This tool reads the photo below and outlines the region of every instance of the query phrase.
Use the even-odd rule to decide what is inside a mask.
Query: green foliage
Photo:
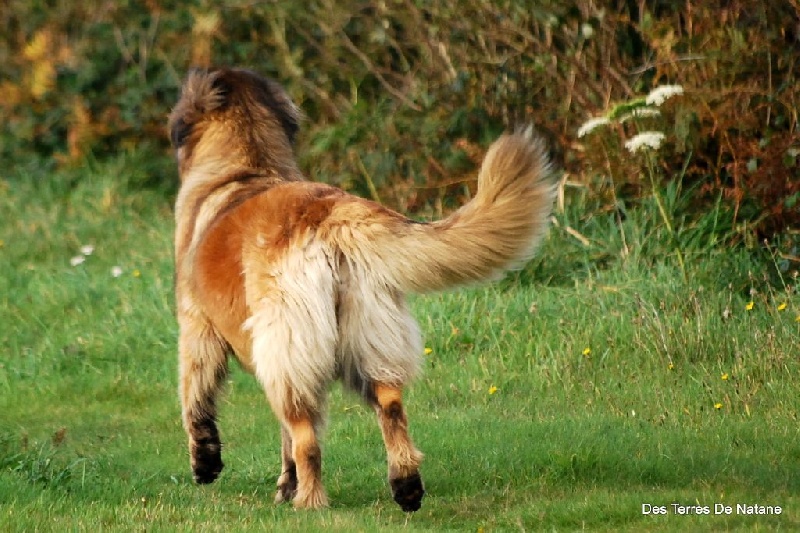
[[[16,450],[8,437],[4,436],[0,441],[0,471],[5,470],[19,477],[22,481],[44,487],[54,488],[66,486],[70,481],[74,471],[84,460],[76,458],[71,464],[65,465],[61,464],[54,447],[49,444],[40,444],[30,448],[25,444],[21,450]],[[54,443],[60,444],[58,431],[54,437]]]
[[[574,180],[593,187],[608,168],[591,160],[591,150],[576,137],[578,125],[663,83],[678,83],[687,89],[669,134],[674,140],[658,161],[665,181],[680,173],[693,192],[692,214],[722,201],[759,236],[772,236],[800,220],[798,166],[796,32],[797,7],[790,3],[749,0],[725,7],[700,5],[680,14],[664,2],[646,3],[617,0],[525,3],[470,0],[425,3],[408,0],[241,3],[185,2],[26,2],[10,0],[0,20],[0,160],[13,166],[35,158],[50,168],[82,165],[90,154],[98,159],[146,145],[150,165],[147,185],[174,179],[164,127],[165,117],[176,97],[180,80],[190,65],[233,64],[248,66],[280,80],[309,116],[298,151],[302,166],[314,177],[383,201],[400,210],[426,216],[457,206],[473,193],[475,170],[488,143],[505,127],[532,120],[551,141],[560,163]],[[615,187],[638,198],[640,175],[622,164],[615,177]],[[625,160],[625,154],[611,154],[612,160]]]

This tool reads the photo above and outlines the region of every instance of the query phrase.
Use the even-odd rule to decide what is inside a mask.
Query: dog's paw
[[[293,469],[292,471],[284,472],[278,480],[277,490],[274,501],[277,504],[293,500],[297,493],[297,479]]]
[[[193,459],[192,463],[193,477],[195,482],[199,484],[207,484],[211,483],[217,479],[224,467],[220,452],[214,453],[197,453]]]
[[[398,478],[390,480],[390,484],[395,502],[406,512],[414,512],[420,509],[423,496],[425,492],[419,472],[405,478]]]
[[[293,500],[293,504],[296,509],[319,509],[327,507],[329,504],[327,496],[321,485],[317,485],[306,491],[298,491]]]

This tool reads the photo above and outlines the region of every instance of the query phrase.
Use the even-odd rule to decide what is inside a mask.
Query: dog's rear
[[[388,453],[389,477],[394,497],[404,510],[418,510],[424,492],[418,470],[422,456],[409,439],[401,389],[418,371],[422,346],[420,333],[405,304],[405,291],[431,291],[495,278],[529,259],[545,232],[555,192],[543,146],[528,129],[502,136],[491,146],[480,171],[476,198],[446,219],[429,224],[414,222],[376,203],[354,197],[332,187],[302,180],[290,150],[299,115],[280,86],[246,71],[225,69],[191,74],[169,123],[183,182],[176,207],[176,261],[181,343],[181,392],[195,478],[201,482],[213,481],[222,469],[214,399],[225,372],[227,353],[232,353],[258,377],[283,428],[283,470],[278,482],[277,501],[292,499],[299,507],[319,507],[327,502],[320,478],[321,457],[317,439],[328,385],[337,377],[375,407]]]

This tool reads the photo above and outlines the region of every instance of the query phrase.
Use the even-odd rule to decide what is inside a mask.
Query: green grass
[[[407,393],[412,435],[426,455],[422,473],[428,490],[421,512],[406,517],[392,502],[385,479],[385,455],[372,412],[335,387],[324,445],[324,479],[333,506],[323,512],[301,512],[271,503],[280,462],[278,427],[254,379],[235,368],[220,413],[226,468],[217,483],[203,487],[192,484],[177,398],[176,325],[173,317],[170,200],[163,191],[133,187],[136,159],[122,159],[85,169],[85,175],[12,175],[0,184],[0,531],[67,530],[333,530],[597,530],[618,531],[795,529],[800,526],[800,439],[798,434],[800,310],[793,279],[783,279],[772,261],[744,250],[699,245],[686,250],[690,282],[684,282],[653,207],[646,204],[629,213],[622,228],[630,254],[621,259],[621,231],[611,216],[583,215],[581,199],[560,220],[529,269],[499,284],[411,299],[429,348],[424,376]],[[780,516],[642,516],[641,504],[673,504],[753,503],[783,507]],[[684,223],[680,230],[695,243],[716,238],[700,223]],[[84,243],[96,247],[80,266],[69,264]],[[581,232],[592,243],[586,247],[565,231],[566,225]],[[122,276],[111,276],[113,266],[122,267]]]

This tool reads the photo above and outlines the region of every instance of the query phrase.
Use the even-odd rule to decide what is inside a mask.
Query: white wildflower
[[[679,85],[663,85],[658,87],[657,87],[650,92],[645,99],[646,105],[660,106],[663,102],[672,97],[678,95],[682,95],[684,91],[683,87]]]
[[[583,35],[585,39],[591,39],[594,34],[594,29],[591,24],[587,23],[583,23],[581,26],[581,32]]]
[[[81,264],[85,261],[85,256],[81,255],[80,255],[73,257],[70,259],[70,263],[73,267],[77,266]]]
[[[626,114],[622,116],[618,119],[621,124],[633,118],[651,118],[660,116],[661,114],[659,110],[655,108],[651,107],[640,107],[642,108],[637,108]]]
[[[598,127],[603,126],[610,124],[610,120],[604,116],[599,117],[595,117],[588,120],[578,129],[577,136],[580,138],[590,133]]]
[[[94,245],[88,244],[90,245],[85,245],[81,246],[80,251],[84,256],[88,256],[92,254],[94,250]]]
[[[111,273],[112,277],[116,278],[121,276],[123,272],[123,269],[119,266],[115,266],[111,268]]]
[[[653,131],[647,131],[638,134],[625,142],[625,146],[631,153],[635,153],[644,148],[658,149],[662,143],[665,137],[664,133]]]

